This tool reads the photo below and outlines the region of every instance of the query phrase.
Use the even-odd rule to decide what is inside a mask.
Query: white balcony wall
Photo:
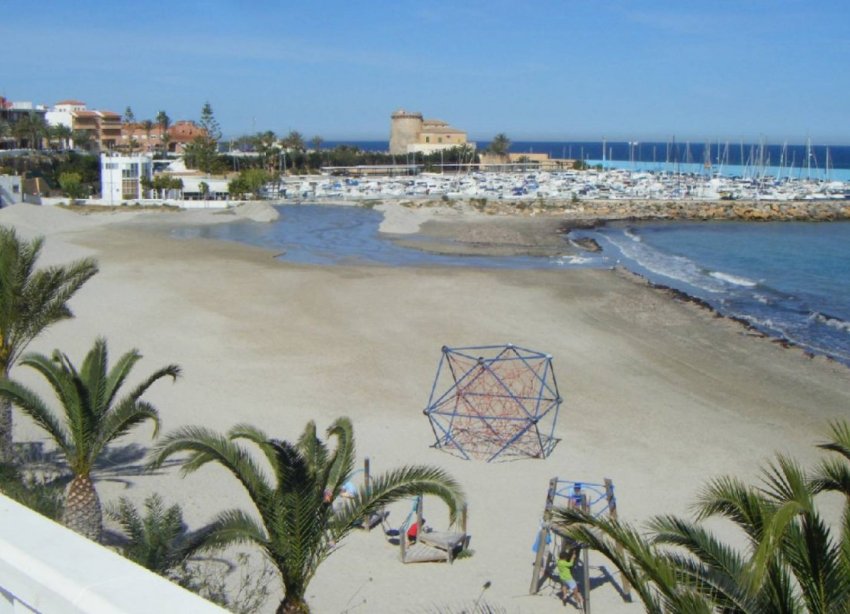
[[[41,614],[180,614],[227,614],[225,610],[135,564],[116,553],[85,538],[5,497],[0,494],[0,614],[19,614],[35,612]]]

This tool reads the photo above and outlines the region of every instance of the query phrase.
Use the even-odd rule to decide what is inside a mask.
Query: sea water
[[[789,341],[813,353],[825,354],[850,366],[850,222],[811,223],[795,222],[748,223],[742,222],[647,222],[608,226],[586,233],[600,242],[608,262],[612,261],[644,276],[653,282],[671,287],[703,300],[724,315],[741,319],[766,334]]]
[[[197,237],[229,240],[246,243],[275,251],[281,260],[303,264],[326,265],[425,266],[530,269],[544,268],[585,267],[602,266],[602,259],[600,255],[578,253],[553,257],[511,256],[500,257],[455,255],[441,254],[399,246],[379,232],[379,226],[383,219],[383,213],[365,207],[355,206],[301,204],[276,206],[281,215],[277,222],[264,224],[246,220],[208,226],[175,228],[173,235],[184,238]],[[434,240],[414,235],[404,236],[411,242]]]
[[[279,207],[281,220],[267,224],[245,221],[209,226],[175,228],[174,235],[239,241],[273,250],[285,261],[321,265],[432,266],[527,269],[609,268],[619,265],[648,278],[652,282],[669,286],[705,301],[723,315],[739,318],[765,333],[850,365],[850,222],[809,223],[797,222],[756,223],[732,222],[654,222],[614,224],[591,230],[575,231],[564,239],[587,237],[595,239],[603,252],[556,257],[498,257],[442,255],[398,246],[378,231],[383,214],[365,207],[320,205],[288,205]]]

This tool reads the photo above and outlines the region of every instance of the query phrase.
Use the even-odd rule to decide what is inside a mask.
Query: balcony
[[[115,553],[0,495],[0,614],[36,613],[41,614],[146,614],[152,612],[159,614],[227,614],[225,610],[143,568]]]

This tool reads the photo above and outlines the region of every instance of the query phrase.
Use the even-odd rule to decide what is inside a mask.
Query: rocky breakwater
[[[850,220],[850,200],[752,201],[630,200],[581,200],[577,201],[544,199],[526,200],[494,200],[480,198],[446,201],[428,200],[401,201],[400,205],[414,208],[436,206],[450,206],[454,208],[474,210],[487,215],[556,216],[570,220],[597,221],[630,219],[639,220],[667,219],[672,220],[734,220],[757,221],[827,221]]]
[[[692,201],[597,201],[584,206],[584,211],[580,212],[582,218],[588,214],[599,219],[662,219],[685,220],[732,220],[755,221],[830,221],[850,219],[850,201],[843,200],[837,201]],[[568,209],[564,215],[571,215]]]

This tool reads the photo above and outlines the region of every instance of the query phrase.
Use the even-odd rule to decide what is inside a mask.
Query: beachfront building
[[[424,119],[422,113],[408,111],[400,109],[391,115],[390,154],[403,155],[410,153],[430,153],[465,145],[475,148],[475,144],[468,142],[466,132],[450,126],[447,122],[436,119]]]
[[[144,123],[139,122],[122,125],[121,148],[128,151],[140,151],[146,153],[151,153],[164,150],[166,146],[169,153],[183,153],[187,145],[196,139],[206,136],[205,130],[194,122],[189,120],[180,120],[169,126],[166,139],[163,139],[161,127],[157,124],[152,124],[151,128],[146,128]]]
[[[45,115],[46,122],[51,126],[62,125],[78,135],[82,135],[85,142],[75,144],[97,151],[110,150],[115,148],[121,142],[121,115],[110,111],[87,110],[85,102],[74,100],[64,100],[55,104]],[[75,146],[72,140],[71,147]]]
[[[107,204],[118,204],[132,200],[138,200],[144,197],[143,182],[152,181],[152,159],[150,155],[141,154],[133,155],[101,154],[101,199]]]
[[[0,96],[0,121],[4,122],[10,129],[7,134],[0,136],[0,149],[12,149],[19,146],[30,148],[40,148],[42,143],[29,143],[27,137],[19,138],[14,135],[14,125],[19,122],[22,118],[33,116],[44,118],[47,109],[42,105],[35,105],[31,102],[17,102],[8,100],[4,97]]]

